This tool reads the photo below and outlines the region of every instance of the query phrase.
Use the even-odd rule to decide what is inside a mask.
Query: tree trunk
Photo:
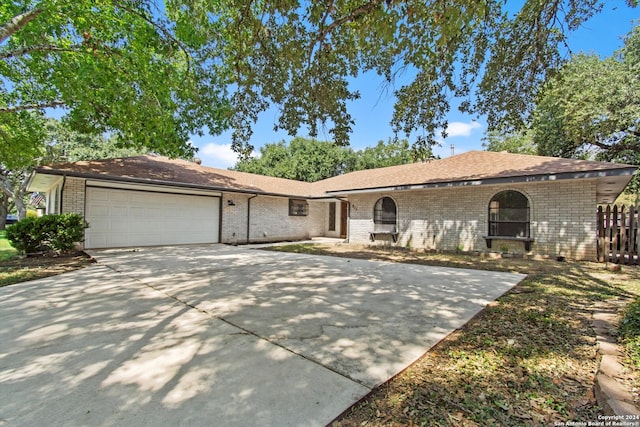
[[[0,231],[6,229],[6,217],[8,213],[8,198],[5,196],[1,196],[0,199]]]
[[[21,197],[15,197],[14,201],[16,208],[19,221],[25,218],[26,218],[27,208],[24,202]]]

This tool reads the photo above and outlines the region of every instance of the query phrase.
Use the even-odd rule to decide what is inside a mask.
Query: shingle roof
[[[622,169],[637,168],[636,166],[603,162],[578,160],[550,157],[515,154],[504,152],[470,151],[452,157],[436,160],[355,172],[327,179],[314,184],[316,191],[320,189],[330,192],[336,192],[363,189],[386,188],[430,184],[441,184],[502,179],[507,178],[518,178],[548,175],[575,174]]]
[[[398,188],[416,185],[443,185],[474,181],[488,181],[512,178],[525,180],[529,177],[569,174],[576,177],[591,173],[623,171],[626,176],[638,167],[630,165],[611,163],[514,154],[503,152],[471,151],[444,159],[354,172],[312,183],[207,167],[183,160],[173,160],[159,156],[143,156],[104,160],[74,162],[40,167],[36,173],[87,177],[99,179],[115,179],[225,190],[233,190],[266,194],[306,197],[324,197],[329,193],[382,188]]]
[[[178,159],[171,159],[160,156],[147,155],[134,157],[89,161],[82,161],[39,167],[36,172],[45,174],[50,173],[99,179],[109,178],[114,179],[124,179],[138,182],[159,183],[224,190],[226,189],[265,194],[274,194],[307,197],[311,192],[311,184],[299,181],[207,167],[189,161]]]

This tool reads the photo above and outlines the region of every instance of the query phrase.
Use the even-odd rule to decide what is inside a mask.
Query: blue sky
[[[351,147],[357,150],[374,145],[380,140],[385,140],[394,136],[390,124],[394,101],[392,90],[384,90],[381,79],[373,74],[366,74],[355,80],[352,86],[360,91],[361,99],[349,104],[349,110],[356,123],[351,134]],[[622,38],[631,30],[634,21],[640,19],[640,10],[627,7],[624,0],[607,1],[602,12],[594,17],[570,36],[569,47],[572,52],[596,53],[603,57],[607,57],[622,46]],[[452,110],[448,117],[449,125],[447,132],[449,136],[442,142],[441,146],[434,149],[435,154],[445,158],[451,154],[451,145],[454,145],[456,154],[471,150],[481,150],[486,125],[482,117],[477,118]],[[199,148],[198,157],[202,159],[204,165],[220,168],[227,168],[235,164],[237,158],[230,148],[231,131],[217,136],[194,137],[191,142]],[[263,144],[292,139],[284,132],[273,132],[273,126],[277,119],[276,110],[269,110],[261,115],[255,127],[251,141],[256,153]],[[330,134],[321,130],[318,136],[319,140],[330,140]],[[300,136],[306,136],[306,129],[300,129]]]

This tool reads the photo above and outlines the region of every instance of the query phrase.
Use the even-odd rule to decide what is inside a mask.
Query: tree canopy
[[[410,163],[414,161],[413,152],[407,140],[389,140],[386,144],[380,140],[377,145],[356,151],[350,148],[319,140],[296,137],[288,143],[284,141],[267,144],[260,149],[260,156],[243,159],[236,163],[234,169],[239,171],[311,182],[358,170],[369,169]]]
[[[6,214],[15,211],[21,220],[26,216],[27,204],[27,189],[28,179],[33,169],[38,165],[50,163],[122,157],[143,154],[147,151],[122,147],[117,138],[106,138],[101,135],[87,135],[71,130],[55,119],[46,119],[28,112],[23,112],[26,116],[39,121],[42,133],[36,138],[31,139],[34,144],[31,151],[21,154],[20,167],[8,168],[0,162],[0,230],[4,229]]]
[[[11,0],[0,4],[0,131],[3,144],[22,139],[11,139],[14,123],[22,127],[21,112],[63,107],[65,123],[80,132],[109,133],[133,147],[143,147],[172,156],[190,155],[194,149],[187,143],[191,134],[219,132],[230,127],[234,129],[233,149],[245,156],[251,154],[251,127],[261,112],[274,105],[280,113],[274,126],[294,136],[304,127],[313,138],[321,127],[328,127],[335,144],[347,145],[353,120],[348,110],[348,102],[360,96],[348,83],[366,71],[379,74],[393,89],[397,100],[391,123],[395,131],[407,135],[418,129],[426,135],[413,143],[416,149],[435,143],[439,129],[445,129],[452,96],[465,98],[460,108],[470,113],[487,115],[489,128],[518,128],[528,117],[540,83],[563,62],[560,50],[570,33],[602,8],[602,0],[525,0],[517,11],[503,0],[429,0],[399,2],[391,0],[274,1],[204,0]],[[637,6],[638,0],[627,0],[628,5]]]
[[[213,133],[226,127],[227,106],[224,83],[201,58],[200,43],[192,37],[177,38],[175,26],[161,13],[160,5],[147,1],[75,0],[17,0],[0,3],[0,128],[30,128],[23,120],[26,111],[43,111],[47,108],[64,108],[64,122],[74,130],[83,133],[108,133],[132,147],[144,147],[173,156],[190,155],[193,149],[187,143],[189,136],[206,128]],[[10,143],[20,148],[22,141],[3,131],[0,136],[3,145]],[[3,153],[2,164],[21,162],[9,153]],[[39,145],[31,139],[26,141],[30,147]],[[38,136],[41,143],[43,136],[41,131]]]
[[[599,159],[622,162],[640,165],[640,78],[640,26],[636,26],[625,39],[624,47],[610,57],[602,59],[592,54],[576,54],[559,71],[557,75],[546,83],[537,102],[531,125],[535,142],[541,154],[563,157],[579,157],[584,154],[592,154]]]
[[[640,165],[640,78],[640,26],[635,26],[624,40],[624,46],[610,57],[602,58],[594,54],[576,54],[551,78],[544,84],[536,100],[531,120],[526,127],[514,132],[488,132],[485,138],[487,149],[494,151],[506,150],[512,152],[530,153],[557,157],[593,159]],[[638,193],[640,180],[636,177],[628,190]]]

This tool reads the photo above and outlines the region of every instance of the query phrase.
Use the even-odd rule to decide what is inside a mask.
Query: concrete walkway
[[[118,425],[323,426],[373,388],[405,368],[451,331],[458,328],[490,302],[519,282],[522,275],[271,252],[219,245],[192,246],[95,251],[98,265],[52,278],[0,288],[0,390],[1,394],[0,425]]]

